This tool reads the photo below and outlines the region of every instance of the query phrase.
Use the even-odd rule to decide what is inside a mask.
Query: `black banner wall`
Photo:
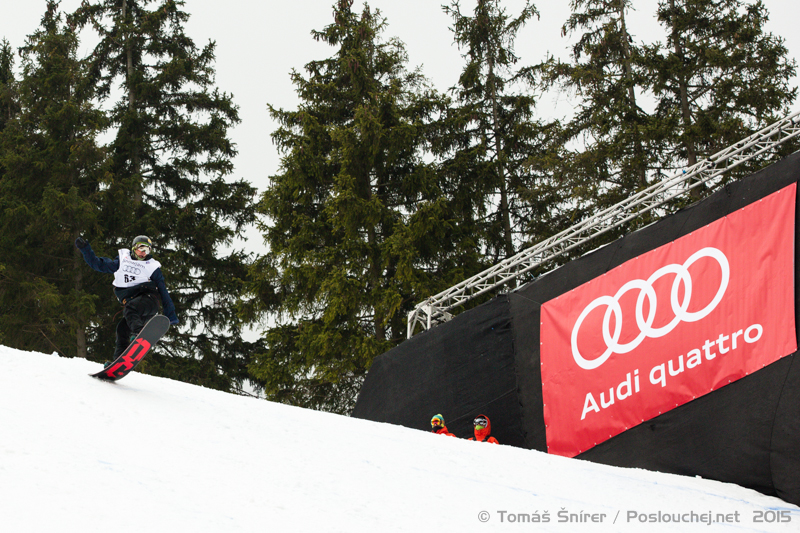
[[[472,421],[477,414],[486,414],[491,420],[494,436],[501,442],[520,447],[527,447],[523,436],[517,386],[510,311],[506,298],[497,298],[481,307],[481,312],[465,314],[457,320],[414,337],[376,359],[361,390],[353,416],[370,420],[398,424],[412,428],[429,431],[432,416],[442,414],[449,431],[462,438],[473,437]]]
[[[431,416],[441,412],[450,430],[460,437],[471,437],[470,420],[480,412],[492,419],[493,435],[503,444],[547,451],[540,354],[540,312],[542,304],[593,279],[638,256],[682,237],[798,181],[800,174],[800,152],[727,187],[703,201],[568,264],[515,291],[455,317],[452,321],[417,335],[374,360],[352,416],[428,430]],[[578,455],[582,459],[619,466],[642,468],[736,483],[800,505],[800,364],[795,353],[741,379],[636,426]],[[798,253],[795,245],[795,288],[798,284]],[[795,291],[795,315],[799,302]],[[774,287],[791,291],[794,287]]]

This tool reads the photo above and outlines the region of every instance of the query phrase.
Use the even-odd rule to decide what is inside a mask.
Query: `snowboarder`
[[[445,435],[455,437],[455,435],[449,432],[446,427],[444,420],[441,414],[436,414],[431,420],[431,425],[433,433]]]
[[[136,337],[146,322],[158,313],[158,294],[160,298],[164,314],[173,325],[179,323],[174,305],[166,288],[164,277],[160,269],[161,264],[150,255],[152,241],[148,236],[140,235],[133,239],[131,250],[125,248],[118,250],[118,257],[113,259],[96,256],[88,241],[81,237],[76,239],[75,244],[82,254],[87,264],[96,271],[114,274],[113,286],[115,295],[123,306],[123,318],[116,326],[116,347],[112,362],[120,355]]]
[[[474,437],[467,440],[475,440],[481,442],[487,442],[496,444],[500,444],[494,437],[490,436],[491,430],[490,422],[487,416],[483,415],[479,415],[474,420]]]

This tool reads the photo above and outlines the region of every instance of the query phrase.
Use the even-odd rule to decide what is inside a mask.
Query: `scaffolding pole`
[[[530,247],[486,270],[418,303],[408,316],[407,327],[407,338],[411,338],[419,325],[425,330],[452,319],[451,310],[471,300],[502,286],[599,236],[680,196],[685,195],[693,189],[703,185],[713,190],[721,183],[723,174],[741,164],[772,150],[787,141],[800,135],[799,111],[755,133],[750,136],[671,177],[666,178],[561,232]]]

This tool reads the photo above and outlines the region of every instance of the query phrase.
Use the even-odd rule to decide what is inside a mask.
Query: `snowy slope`
[[[494,446],[247,398],[135,373],[116,383],[99,382],[86,374],[98,370],[98,364],[0,347],[0,532],[76,531],[199,532],[251,531],[306,532],[477,531],[633,531],[800,531],[800,508],[735,485],[637,470],[615,468],[506,446]],[[547,515],[548,523],[527,523]],[[674,520],[695,521],[676,525]]]

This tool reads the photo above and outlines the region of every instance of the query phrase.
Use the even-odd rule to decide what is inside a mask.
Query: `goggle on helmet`
[[[133,239],[132,245],[131,249],[134,250],[145,249],[149,252],[152,247],[152,242],[150,238],[144,235],[139,235]]]

